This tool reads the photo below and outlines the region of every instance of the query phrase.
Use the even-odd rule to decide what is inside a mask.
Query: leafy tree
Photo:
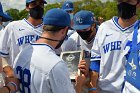
[[[19,14],[19,10],[17,9],[11,9],[13,8],[10,9],[6,11],[13,19],[14,20],[19,20],[20,19]]]
[[[28,11],[25,9],[21,11],[20,10],[19,15],[20,19],[27,18],[28,14]]]
[[[112,17],[117,15],[117,4],[116,0],[104,2],[101,2],[101,0],[81,0],[79,1],[75,1],[74,4],[74,11],[75,13],[81,10],[88,10],[94,13],[96,17],[100,16],[104,18],[104,20],[107,20],[112,18]],[[16,9],[9,9],[11,10],[7,10],[8,14],[10,14],[13,18],[13,20],[17,20],[25,18],[28,16],[28,12],[25,9],[20,11]],[[63,1],[63,2],[51,4],[47,4],[44,9],[44,13],[46,13],[49,9],[56,8],[61,8],[63,3],[64,3],[64,0]],[[137,11],[138,17],[139,19],[140,17],[140,10]]]
[[[60,8],[61,7],[61,3],[56,3],[52,4],[48,4],[45,6],[44,13],[45,13],[49,10],[53,8]]]

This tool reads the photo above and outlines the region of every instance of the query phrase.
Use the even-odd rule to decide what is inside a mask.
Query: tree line
[[[117,2],[115,0],[113,1],[101,2],[101,0],[82,0],[74,2],[73,1],[74,5],[74,11],[75,13],[81,10],[88,10],[94,13],[95,17],[99,17],[100,16],[104,18],[104,20],[107,20],[113,17],[113,16],[117,16]],[[28,13],[25,9],[20,11],[17,9],[12,9],[12,8],[6,11],[11,17],[12,15],[13,20],[18,20],[28,17]],[[44,12],[45,14],[49,9],[56,8],[61,8],[61,7],[64,2],[60,2],[60,3],[49,4],[45,5]],[[137,11],[138,17],[139,19],[140,17],[140,10]]]

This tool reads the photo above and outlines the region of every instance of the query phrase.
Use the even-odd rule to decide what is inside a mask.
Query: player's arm
[[[83,87],[85,85],[86,77],[84,74],[80,74],[82,75],[77,76],[75,80],[76,80],[75,87],[76,93],[82,93]]]
[[[7,76],[8,77],[14,77],[14,73],[13,68],[9,65],[6,57],[1,57],[2,62],[1,66],[2,64],[3,71]]]
[[[91,57],[90,62],[91,60],[90,67],[90,73],[89,71],[90,75],[90,79],[89,88],[89,93],[98,93],[98,91],[97,87],[99,75],[100,66],[101,54],[101,50],[100,52],[101,49],[100,48],[102,44],[103,40],[104,42],[104,37],[100,37],[104,34],[103,31],[104,33],[103,28],[103,23],[99,28],[96,34],[93,45],[91,51]]]
[[[12,31],[8,29],[10,29],[10,25],[8,24],[5,28],[5,29],[1,31],[0,42],[0,54],[2,62],[1,65],[2,63],[3,71],[8,75],[6,76],[11,76],[11,75],[13,72],[12,68],[8,65],[8,60],[7,59],[9,55],[9,50],[11,42],[10,35],[12,32]]]
[[[85,60],[81,60],[78,66],[78,67],[80,71],[80,75],[76,77],[75,82],[76,80],[75,87],[76,93],[82,93],[83,87],[84,86],[85,86],[87,76],[88,76],[89,71],[89,67],[86,61]]]
[[[19,82],[17,78],[8,78],[4,79],[6,80],[6,85],[4,87],[0,88],[0,93],[15,93],[15,90],[16,92],[19,88]]]
[[[99,76],[100,62],[101,61],[92,61],[90,65],[90,80],[89,89],[89,93],[98,93],[97,89],[97,85]]]

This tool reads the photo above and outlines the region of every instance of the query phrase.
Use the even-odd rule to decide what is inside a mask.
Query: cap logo
[[[76,17],[76,21],[81,24],[83,23],[83,19],[79,17]]]
[[[93,18],[94,17],[91,17],[91,21],[94,21]]]
[[[70,6],[67,2],[66,7],[70,7]]]

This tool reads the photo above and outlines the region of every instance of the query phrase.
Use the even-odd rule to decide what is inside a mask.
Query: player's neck
[[[86,41],[89,42],[91,42],[95,36],[96,34],[96,32],[94,30]]]
[[[47,44],[54,48],[56,47],[56,46],[59,42],[49,40],[41,38],[39,38],[36,42],[36,43],[41,44]],[[46,37],[51,39],[55,39],[53,35],[53,37],[50,35],[46,34],[42,34],[41,37]],[[57,39],[56,38],[56,40],[57,40]]]
[[[29,23],[30,22],[33,26],[36,26],[42,24],[42,19],[34,19],[31,17],[30,17],[27,19]]]
[[[128,19],[124,20],[126,19],[119,18],[118,22],[121,27],[125,28],[130,26],[136,22],[137,18],[136,16],[131,17],[133,18]]]

